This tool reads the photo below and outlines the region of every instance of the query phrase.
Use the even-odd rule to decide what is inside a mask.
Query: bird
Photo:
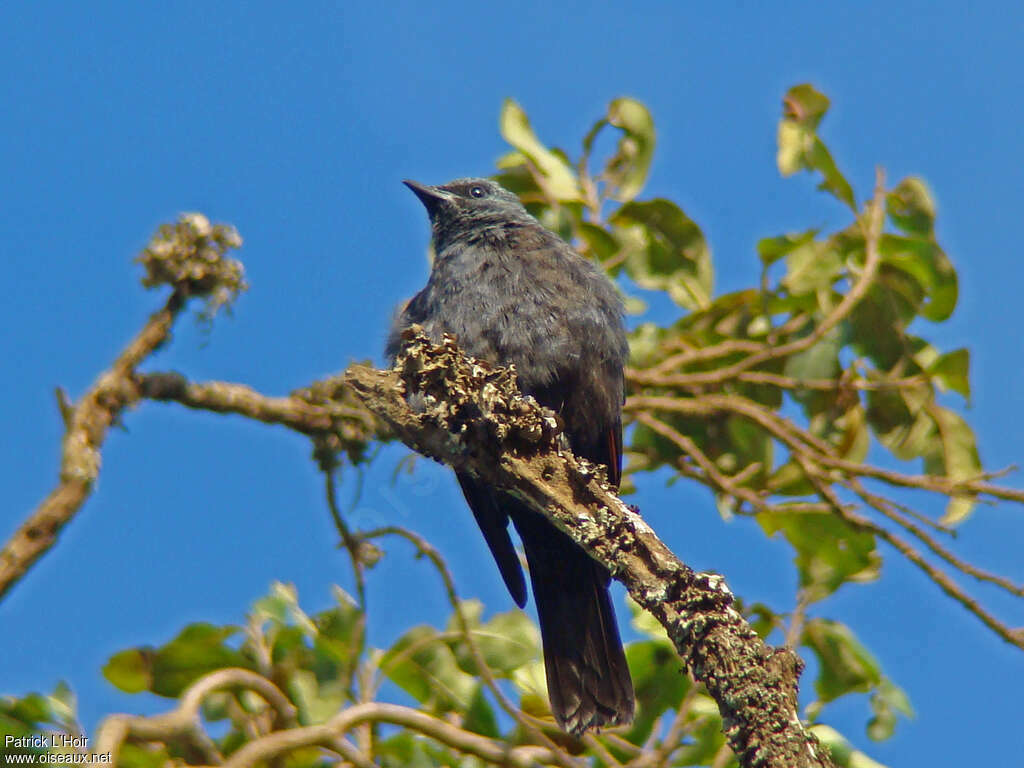
[[[624,369],[628,355],[622,299],[612,282],[599,268],[532,216],[513,193],[488,178],[461,178],[436,187],[409,180],[403,182],[422,202],[430,218],[434,256],[427,284],[397,313],[388,338],[385,354],[393,361],[400,350],[403,330],[416,323],[437,343],[445,333],[454,336],[462,352],[495,365],[514,366],[521,391],[560,416],[570,447],[576,455],[605,466],[610,482],[618,488],[622,467],[622,407],[624,399]],[[578,736],[589,729],[630,723],[635,709],[634,691],[609,593],[610,572],[538,512],[508,494],[492,488],[466,472],[456,472],[457,480],[512,598],[521,609],[526,605],[526,584],[509,530],[510,520],[522,543],[540,625],[546,679],[552,714],[563,731]]]

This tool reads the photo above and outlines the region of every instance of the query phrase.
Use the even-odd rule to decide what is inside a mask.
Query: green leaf
[[[865,410],[859,401],[854,405],[832,423],[836,430],[836,438],[832,440],[840,456],[848,461],[863,462],[866,457],[870,447],[870,435],[867,425]]]
[[[851,210],[856,211],[856,203],[852,187],[839,170],[830,152],[825,145],[819,138],[815,137],[805,157],[805,161],[809,169],[818,170],[822,175],[823,179],[818,188],[832,194],[847,205]]]
[[[276,581],[271,584],[271,590],[269,595],[254,602],[252,609],[252,615],[260,621],[270,621],[280,626],[291,622],[300,628],[304,634],[311,637],[317,635],[317,630],[311,619],[299,608],[297,591],[294,585]]]
[[[849,340],[858,355],[869,357],[880,371],[891,371],[900,375],[895,369],[897,365],[905,365],[909,344],[905,328],[918,314],[925,294],[917,281],[905,273],[883,263],[874,284],[870,287],[863,299],[853,308],[849,320],[850,329]]]
[[[879,249],[885,264],[899,270],[912,278],[929,301],[919,310],[925,318],[937,322],[945,321],[952,314],[958,299],[958,281],[956,273],[949,259],[940,247],[930,239],[884,234],[880,240]]]
[[[408,730],[403,730],[377,743],[375,751],[382,759],[382,765],[386,768],[436,768],[440,765],[451,764],[443,761],[435,760],[428,752],[428,744],[420,735]]]
[[[699,227],[670,200],[657,199],[649,201],[626,203],[610,218],[626,251],[625,268],[628,275],[640,287],[655,290],[664,290],[679,305],[695,311],[710,305],[713,279],[710,251]]]
[[[868,722],[867,731],[869,737],[876,741],[886,740],[893,735],[899,713],[907,717],[913,717],[915,713],[906,693],[887,678],[883,678],[877,688],[870,697],[870,703],[873,713],[873,718]]]
[[[465,601],[463,607],[476,606],[480,609],[469,613],[470,631],[485,662],[493,671],[503,676],[509,676],[519,667],[536,660],[540,655],[540,638],[537,628],[524,612],[516,610],[495,615],[485,623],[481,624],[479,618],[482,607],[478,601]],[[449,641],[461,669],[476,676],[479,671],[468,646],[462,638]],[[448,630],[452,633],[458,633],[457,619],[453,616],[449,619]]]
[[[880,666],[876,658],[860,643],[847,626],[832,620],[814,617],[805,624],[801,642],[816,654],[820,667],[818,677],[815,682],[815,688],[821,701],[828,702],[851,692],[867,692],[878,686],[883,679]]]
[[[930,389],[925,383],[915,388],[908,387],[902,391],[883,389],[867,392],[868,420],[882,444],[901,460],[909,460],[934,453],[937,448],[935,421],[918,399],[930,396]]]
[[[799,295],[815,293],[822,290],[830,289],[834,282],[842,275],[843,263],[839,253],[827,242],[810,239],[786,253],[787,273],[781,282],[792,295]]]
[[[626,203],[636,197],[646,182],[655,146],[655,131],[652,117],[646,107],[638,101],[624,97],[613,100],[609,106],[607,114],[608,123],[620,129],[623,134],[618,143],[616,154],[608,161],[603,175],[611,186],[613,199]]]
[[[152,651],[145,649],[133,649],[115,653],[102,668],[102,673],[107,680],[120,690],[129,693],[137,693],[148,690],[152,684],[151,667]]]
[[[632,743],[643,744],[662,715],[668,710],[678,708],[691,685],[680,660],[673,647],[666,641],[648,640],[629,643],[626,649],[626,656],[633,682],[637,705],[635,717],[627,738]]]
[[[953,480],[962,480],[975,478],[981,474],[982,468],[973,431],[963,418],[951,410],[935,405],[929,412],[937,428],[940,441],[940,450],[925,457],[925,470],[932,474],[941,474]],[[952,497],[940,522],[949,525],[955,525],[961,522],[970,514],[975,504],[974,497],[964,494],[959,494]]]
[[[814,132],[830,107],[830,99],[808,83],[794,86],[788,90],[783,100],[783,105],[785,118]]]
[[[666,341],[671,335],[671,331],[649,322],[641,324],[629,334],[629,340],[630,364],[641,368],[649,367],[663,359]]]
[[[477,685],[473,693],[471,702],[463,720],[462,727],[466,730],[492,738],[500,738],[500,732],[493,708],[484,695],[483,685]]]
[[[149,743],[144,746],[126,742],[121,745],[117,758],[117,765],[121,768],[162,768],[180,762],[171,758],[166,747]]]
[[[757,248],[760,259],[765,266],[769,266],[799,247],[811,242],[820,230],[812,229],[799,233],[792,233],[759,240],[757,244]]]
[[[704,766],[713,765],[716,757],[720,754],[725,744],[722,721],[715,702],[709,696],[699,695],[692,700],[690,707],[690,719],[694,726],[691,736],[678,751],[672,762],[672,766]],[[725,764],[730,767],[738,765],[734,758]]]
[[[520,693],[520,708],[525,712],[535,717],[555,721],[550,709],[544,665],[540,659],[532,663],[520,667],[513,673],[512,682]]]
[[[801,170],[815,170],[821,173],[823,178],[819,188],[828,191],[856,212],[856,204],[852,188],[838,169],[830,152],[817,135],[817,127],[829,107],[829,99],[809,85],[803,84],[790,89],[783,100],[784,116],[779,125],[777,164],[782,176],[790,176]]]
[[[509,99],[504,102],[500,118],[500,131],[504,139],[529,159],[543,176],[547,190],[559,201],[568,201],[581,202],[582,198],[575,175],[567,163],[555,152],[543,145],[535,135],[526,114],[518,104]]]
[[[900,182],[886,197],[886,206],[888,215],[894,224],[906,233],[922,237],[931,238],[933,234],[936,209],[931,193],[923,179],[915,177],[908,177]]]
[[[817,342],[807,349],[788,358],[784,368],[785,375],[800,380],[809,380],[832,379],[838,375],[841,369],[839,358],[839,353],[842,346],[840,329],[835,327],[829,331]]]
[[[968,349],[961,348],[942,355],[927,368],[927,373],[934,377],[943,389],[955,391],[969,400],[971,396],[969,378],[970,355]]]
[[[512,151],[498,159],[496,164],[500,172],[494,175],[494,179],[501,185],[521,198],[525,204],[544,198],[541,190],[527,165],[529,157],[518,151]]]
[[[548,229],[554,232],[567,242],[572,240],[579,225],[582,221],[582,204],[569,202],[554,206],[545,206],[535,217]]]
[[[51,711],[55,719],[63,723],[71,723],[75,722],[77,713],[77,698],[66,681],[62,680],[58,682],[49,698]]]
[[[225,641],[239,630],[233,626],[216,626],[205,623],[195,623],[187,626],[174,640],[158,650],[153,656],[151,669],[152,681],[150,691],[162,696],[177,697],[190,684],[207,673],[226,667],[237,667],[252,668],[252,663],[237,650],[226,645]]]
[[[418,701],[440,711],[456,710],[463,711],[469,707],[475,682],[472,676],[459,669],[454,653],[434,628],[422,625],[408,631],[382,656],[379,666],[385,675]]]
[[[789,460],[778,467],[769,477],[766,482],[766,488],[774,493],[787,496],[804,496],[814,493],[814,487],[807,478],[801,467],[796,462]]]
[[[857,530],[841,519],[830,513],[792,510],[758,513],[757,518],[765,533],[770,536],[780,531],[796,551],[795,563],[800,577],[800,584],[812,601],[821,600],[847,582],[862,582],[877,579],[882,561],[872,534]]]
[[[620,246],[615,237],[604,228],[589,222],[581,222],[578,227],[578,234],[600,263],[606,261],[619,253]]]
[[[773,443],[770,437],[760,426],[746,418],[731,415],[725,419],[720,451],[716,461],[724,470],[734,474],[754,464],[760,464],[760,470],[749,476],[745,484],[760,484],[773,463]]]
[[[321,685],[314,673],[310,670],[298,669],[291,673],[286,685],[291,699],[296,705],[299,711],[299,720],[302,725],[322,724],[336,714],[343,707],[347,696],[338,684]]]
[[[103,674],[113,684],[125,692],[135,693],[147,690],[162,696],[177,698],[186,687],[200,677],[217,669],[228,667],[252,668],[252,663],[239,651],[226,645],[225,641],[239,630],[232,626],[219,627],[204,623],[187,625],[173,641],[158,649],[142,648],[123,651],[113,655],[103,669]]]
[[[627,596],[626,604],[631,616],[631,625],[635,631],[649,638],[657,641],[671,648],[673,645],[664,627],[655,617],[645,610],[631,597]]]

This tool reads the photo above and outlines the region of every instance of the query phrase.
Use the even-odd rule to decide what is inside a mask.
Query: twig
[[[152,315],[139,333],[118,356],[111,367],[100,375],[70,414],[64,406],[61,410],[67,427],[64,437],[58,485],[22,524],[0,551],[0,599],[4,596],[40,557],[55,544],[60,531],[74,516],[88,497],[100,471],[102,446],[111,425],[116,423],[121,413],[137,401],[140,396],[132,378],[136,366],[168,339],[173,322],[185,304],[185,294],[175,289],[171,294],[163,308]]]
[[[697,464],[704,472],[708,479],[724,492],[734,497],[748,502],[757,510],[763,510],[766,506],[765,501],[750,489],[734,484],[733,480],[721,473],[715,465],[700,449],[692,439],[680,433],[675,429],[644,411],[635,413],[635,420],[673,442]]]
[[[925,531],[908,520],[902,519],[894,508],[894,504],[889,500],[867,491],[859,481],[855,479],[843,483],[868,504],[886,517],[902,527],[921,541],[931,551],[954,568],[981,581],[991,583],[1019,597],[1024,597],[1024,585],[1018,585],[1005,578],[976,567],[957,557],[950,551],[941,545]]]
[[[846,389],[862,391],[873,391],[911,387],[928,383],[929,379],[926,375],[920,375],[889,380],[869,381],[861,379],[841,380],[833,379],[802,379],[764,371],[741,371],[734,376],[735,380],[746,383],[765,384],[788,390],[808,390],[831,391]],[[641,385],[687,388],[697,388],[720,382],[716,372],[656,373],[654,369],[637,369],[629,368],[626,377],[633,383]]]
[[[807,590],[802,588],[798,590],[796,604],[792,613],[788,630],[786,634],[785,645],[790,648],[796,648],[800,642],[806,618],[807,609],[811,603],[811,593]]]
[[[363,544],[358,537],[353,535],[344,520],[337,506],[335,478],[333,468],[325,466],[324,471],[326,496],[329,510],[344,547],[348,551],[352,565],[359,604],[362,610],[366,612],[366,597]]]
[[[810,482],[814,485],[818,493],[829,501],[837,515],[854,527],[871,533],[886,541],[921,570],[950,597],[960,604],[1008,643],[1024,650],[1024,633],[1009,628],[984,609],[981,605],[967,594],[945,573],[927,562],[915,548],[892,532],[868,519],[854,513],[842,504],[834,490],[827,481],[822,479],[809,458],[799,451],[793,454]]]
[[[271,681],[249,670],[238,668],[224,668],[208,674],[189,686],[183,694],[177,707],[169,712],[148,717],[123,715],[113,715],[105,719],[97,732],[95,755],[111,754],[116,764],[120,747],[126,740],[157,741],[166,742],[174,737],[187,736],[208,755],[203,759],[219,762],[216,749],[202,728],[200,720],[200,707],[207,696],[218,690],[236,688],[251,690],[259,694],[276,712],[281,727],[292,727],[296,721],[296,710],[284,694]]]
[[[509,701],[499,686],[477,643],[464,612],[462,602],[458,596],[452,574],[442,556],[426,539],[410,530],[397,526],[387,526],[360,533],[360,538],[366,540],[391,535],[406,539],[424,556],[430,561],[441,578],[449,601],[457,620],[460,637],[466,642],[480,675],[488,689],[505,712],[536,740],[544,744],[558,757],[557,762],[564,768],[574,768],[574,762],[562,754],[558,747],[529,716]],[[413,649],[407,648],[407,653]]]
[[[865,261],[860,275],[849,291],[828,315],[823,318],[808,335],[781,345],[768,347],[753,353],[731,365],[716,370],[703,373],[686,374],[689,382],[695,385],[719,384],[732,379],[740,374],[765,362],[789,357],[810,348],[820,341],[825,335],[845,319],[867,293],[874,281],[881,261],[879,246],[885,212],[885,179],[883,169],[876,170],[876,184],[873,198],[867,206],[861,225],[865,239]],[[634,371],[633,376],[639,376],[639,372]]]
[[[365,722],[390,723],[422,734],[443,745],[468,755],[475,756],[489,764],[511,768],[533,768],[539,764],[557,763],[556,755],[546,748],[533,746],[512,747],[505,742],[491,739],[464,730],[425,713],[405,707],[386,703],[364,703],[347,708],[323,724],[278,731],[241,747],[224,762],[225,768],[246,768],[303,747],[324,746],[334,749],[338,739],[358,725]]]
[[[910,475],[880,468],[869,464],[850,461],[834,455],[834,447],[756,403],[736,395],[708,394],[690,398],[663,396],[630,396],[623,410],[629,414],[662,410],[696,416],[707,416],[724,411],[730,411],[746,416],[794,449],[809,446],[813,448],[815,461],[853,476],[874,478],[895,486],[920,489],[945,495],[970,494],[1024,503],[1024,491],[995,485],[979,478],[952,479],[935,475]],[[985,473],[980,477],[989,478],[991,474]]]
[[[282,425],[302,434],[314,436],[332,429],[332,413],[328,407],[309,403],[297,397],[268,397],[244,385],[227,382],[190,382],[181,375],[173,372],[159,372],[140,375],[137,380],[142,396],[158,401],[173,401],[192,409],[208,411],[216,413],[237,414],[265,423]]]

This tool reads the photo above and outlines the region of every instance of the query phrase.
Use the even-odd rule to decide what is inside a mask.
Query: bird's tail
[[[633,686],[624,654],[608,589],[610,575],[569,538],[539,514],[524,509],[512,517],[523,542],[539,617],[549,698],[555,718],[564,730],[577,735],[590,728],[629,723],[635,710]]]

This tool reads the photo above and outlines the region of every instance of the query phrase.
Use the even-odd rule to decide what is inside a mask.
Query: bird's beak
[[[429,214],[433,215],[442,202],[449,199],[452,196],[446,191],[434,186],[425,185],[418,182],[406,179],[402,182],[414,192],[426,208]]]

